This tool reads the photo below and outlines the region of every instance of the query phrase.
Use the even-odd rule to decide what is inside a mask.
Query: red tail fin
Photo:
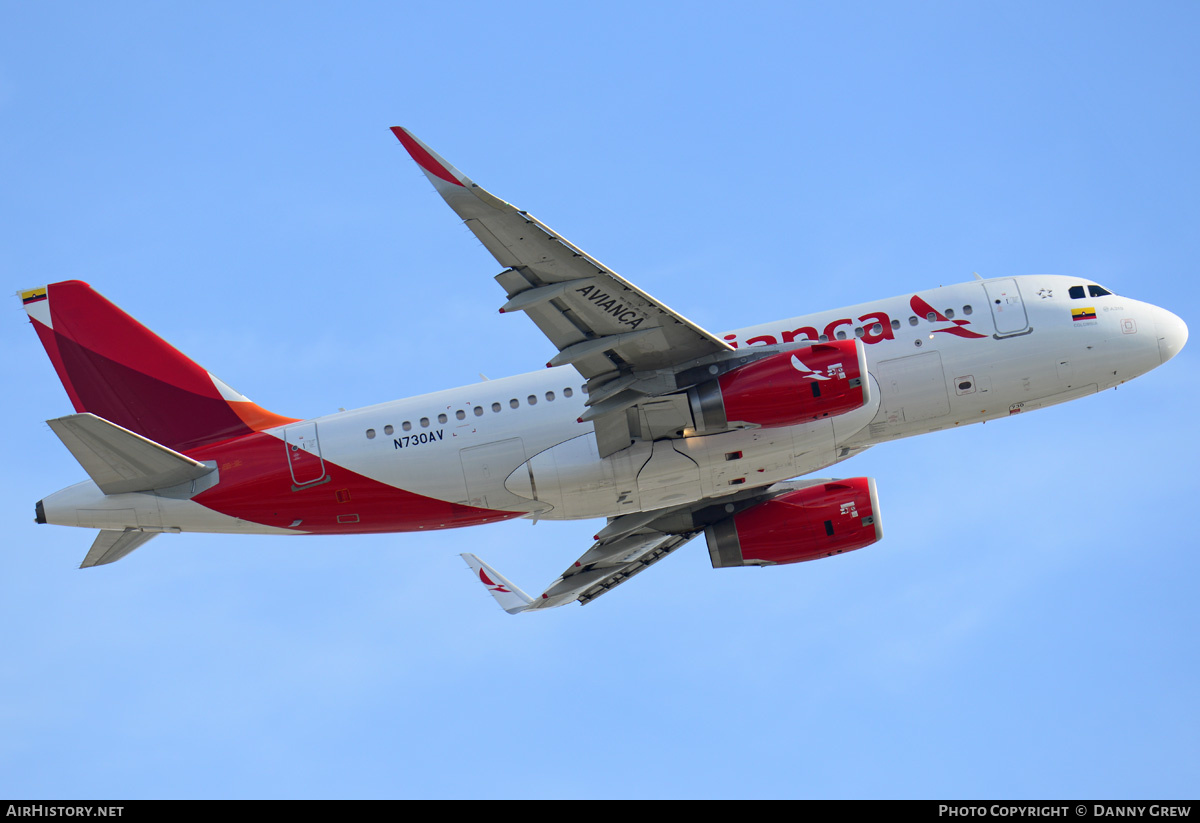
[[[182,451],[295,421],[260,408],[222,382],[82,282],[67,281],[20,293],[26,310],[77,412],[90,412],[174,450]]]

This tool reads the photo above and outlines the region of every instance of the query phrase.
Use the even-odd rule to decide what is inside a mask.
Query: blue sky
[[[515,203],[701,325],[717,331],[985,276],[1049,272],[1082,276],[1197,322],[1197,9],[1194,4],[1005,3],[459,4],[452,18],[425,4],[52,4],[0,2],[0,274],[10,291],[80,277],[267,409],[303,417],[536,369],[551,348],[523,316],[498,315],[497,265],[460,224],[387,130],[404,124],[479,183]],[[712,570],[701,539],[594,605],[509,618],[473,580],[457,553],[476,551],[528,590],[539,590],[589,545],[594,523],[517,523],[433,534],[340,538],[162,537],[115,566],[77,572],[92,533],[33,524],[33,502],[84,475],[43,422],[71,408],[14,297],[0,327],[9,443],[0,513],[6,536],[0,551],[0,796],[91,797],[1195,797],[1200,784],[1195,528],[1194,350],[1119,390],[1026,416],[881,446],[838,469],[877,478],[887,538],[877,546],[829,561],[770,569]]]

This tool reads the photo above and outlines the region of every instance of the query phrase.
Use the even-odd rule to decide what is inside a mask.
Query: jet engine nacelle
[[[827,481],[786,493],[740,512],[705,529],[713,568],[751,565],[768,565],[794,563],[818,559],[865,547],[883,539],[874,479],[861,477],[842,480]]]
[[[810,347],[782,352],[757,360],[688,390],[696,429],[701,432],[725,430],[733,422],[749,423],[764,427],[777,427],[795,425],[811,420],[842,414],[865,405],[869,400],[869,384],[864,348],[860,340],[855,339],[819,343]]]

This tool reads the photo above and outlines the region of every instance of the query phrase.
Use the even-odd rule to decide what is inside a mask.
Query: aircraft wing
[[[677,390],[673,375],[710,357],[734,351],[729,344],[679,314],[598,262],[535,218],[487,192],[402,127],[391,129],[437,190],[482,243],[506,269],[495,277],[509,297],[500,312],[525,311],[559,350],[547,366],[573,365],[589,382],[589,410],[582,420],[591,420],[631,407],[646,397]],[[596,423],[602,456],[608,453],[600,422]],[[611,445],[628,446],[628,439],[616,438]]]
[[[511,614],[540,609],[553,608],[577,601],[584,605],[649,567],[692,539],[698,531],[682,534],[648,533],[628,536],[608,544],[599,541],[565,571],[537,598],[530,597],[493,568],[473,554],[467,553],[461,555],[504,610]]]
[[[793,490],[826,481],[810,480],[780,482],[766,488],[750,489],[737,494],[654,511],[634,513],[610,519],[608,523],[595,537],[596,542],[537,597],[531,597],[492,567],[472,553],[461,554],[472,571],[505,611],[511,614],[556,607],[575,602],[585,605],[669,555],[710,527],[746,509]]]

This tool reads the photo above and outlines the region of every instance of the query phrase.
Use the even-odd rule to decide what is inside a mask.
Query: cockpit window
[[[1081,285],[1073,286],[1069,288],[1069,295],[1071,299],[1084,299],[1086,297],[1094,298],[1104,296],[1112,296],[1111,292],[1095,284],[1090,284],[1086,287],[1087,293],[1085,296],[1085,287]]]

